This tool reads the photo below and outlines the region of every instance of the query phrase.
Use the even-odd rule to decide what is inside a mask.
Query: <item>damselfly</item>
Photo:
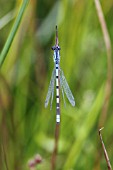
[[[58,36],[57,25],[56,28],[56,42],[55,46],[52,47],[52,49],[54,52],[53,58],[54,64],[54,68],[53,70],[51,79],[48,91],[45,102],[45,107],[47,107],[50,99],[51,97],[50,109],[52,109],[52,105],[54,94],[55,78],[56,80],[56,111],[57,109],[56,118],[56,122],[59,123],[60,123],[60,106],[59,99],[60,101],[59,93],[59,89],[63,90],[62,91],[63,99],[64,99],[64,103],[66,106],[64,96],[64,91],[68,99],[72,106],[75,106],[75,101],[71,91],[64,75],[64,74],[59,65],[60,61],[60,55],[59,50],[60,52],[60,46],[58,44]]]

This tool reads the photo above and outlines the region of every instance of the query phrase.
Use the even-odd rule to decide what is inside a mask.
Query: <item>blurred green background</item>
[[[94,1],[82,0],[61,0],[57,1],[45,0],[32,0],[28,3],[16,34],[0,71],[0,141],[1,145],[0,150],[0,170],[29,170],[28,161],[34,158],[36,154],[40,154],[43,160],[41,164],[36,167],[37,170],[49,170],[51,166],[51,157],[54,146],[55,118],[56,111],[55,106],[55,96],[53,104],[52,111],[50,111],[50,106],[46,109],[44,108],[44,104],[54,64],[52,59],[53,53],[51,49],[55,42],[55,26],[58,25],[58,30],[61,60],[60,65],[65,75],[76,102],[76,105],[73,109],[66,98],[66,108],[64,108],[64,104],[61,97],[61,122],[59,143],[56,167],[57,170],[103,170],[108,168],[106,164],[98,133],[98,129],[102,121],[103,121],[104,130],[102,131],[103,139],[107,149],[112,166],[113,164],[113,96],[111,91],[109,106],[104,121],[102,114],[103,101],[105,93],[105,85],[107,77],[107,57],[105,45],[101,28],[98,18],[95,6]],[[0,0],[0,50],[1,52],[15,21],[22,2],[21,0]],[[113,42],[113,0],[108,1],[104,0],[101,3],[111,41],[111,45]]]

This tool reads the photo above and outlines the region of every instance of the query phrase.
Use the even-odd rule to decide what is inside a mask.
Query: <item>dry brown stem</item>
[[[112,78],[112,58],[111,60],[112,56],[112,51],[110,38],[107,28],[103,13],[100,2],[98,1],[100,0],[94,0],[97,12],[97,13],[101,27],[103,34],[103,36],[106,48],[107,58],[107,76],[105,89],[105,93],[104,104],[103,102],[101,117],[100,115],[99,127],[104,125],[105,120],[106,120],[108,108],[111,92]]]
[[[104,128],[100,128],[102,129],[99,129],[99,133],[100,139],[104,153],[105,159],[107,164],[108,170],[112,170],[112,169],[108,155],[107,151],[104,144],[101,133],[101,130]]]
[[[55,143],[54,150],[52,155],[51,164],[51,169],[54,170],[55,170],[56,163],[56,159],[58,147],[59,134],[61,133],[59,133],[60,127],[60,123],[56,123],[55,136]]]

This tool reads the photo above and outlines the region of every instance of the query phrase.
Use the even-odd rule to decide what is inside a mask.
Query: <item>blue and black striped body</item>
[[[53,49],[54,51],[53,59],[55,64],[56,80],[56,122],[59,123],[60,123],[60,73],[59,68],[60,56],[59,52],[60,48],[57,44],[56,46],[52,47],[52,51]]]

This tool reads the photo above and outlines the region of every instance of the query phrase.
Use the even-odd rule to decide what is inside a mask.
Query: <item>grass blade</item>
[[[30,0],[24,0],[20,8],[20,10],[18,14],[14,24],[10,33],[4,46],[0,56],[0,67],[1,67],[6,57],[10,47],[17,31],[21,21],[23,15],[27,5],[29,1]]]
[[[91,109],[88,114],[86,120],[84,122],[83,126],[81,126],[80,130],[75,142],[73,144],[70,151],[69,156],[68,154],[67,160],[64,166],[64,170],[67,170],[73,167],[76,162],[81,150],[80,148],[82,148],[84,142],[93,126],[94,124],[95,126],[95,122],[98,116],[100,110],[102,106],[103,100],[104,91],[104,87],[103,85],[100,89],[96,99],[95,100],[94,104],[93,104]]]

